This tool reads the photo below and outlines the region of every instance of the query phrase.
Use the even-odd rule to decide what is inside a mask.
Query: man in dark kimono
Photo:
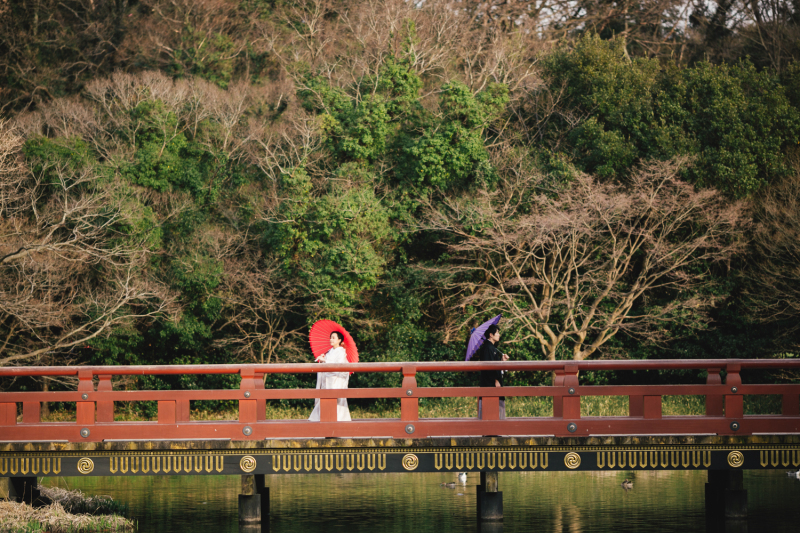
[[[499,329],[497,325],[490,325],[484,334],[486,340],[481,346],[479,350],[480,360],[488,362],[491,361],[506,361],[509,359],[508,355],[501,353],[497,347],[500,337]],[[484,370],[480,372],[480,387],[503,387],[503,372],[499,370]],[[500,419],[505,419],[505,397],[500,397]],[[482,400],[479,400],[478,413],[478,419],[482,418]]]

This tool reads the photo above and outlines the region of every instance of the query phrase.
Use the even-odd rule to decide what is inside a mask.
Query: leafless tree
[[[742,205],[730,203],[713,190],[698,191],[677,177],[680,161],[649,163],[635,170],[627,184],[601,183],[584,174],[556,194],[541,188],[541,178],[524,170],[507,174],[497,192],[445,201],[443,206],[428,205],[427,228],[448,234],[446,245],[454,260],[436,268],[451,294],[451,305],[461,312],[449,314],[456,322],[450,327],[461,327],[488,310],[499,310],[516,323],[522,332],[517,340],[538,339],[544,357],[551,360],[567,352],[576,360],[588,358],[620,331],[650,336],[657,335],[661,325],[685,312],[696,313],[714,302],[696,295],[695,290],[706,283],[708,263],[728,258],[739,246],[737,238],[742,222]],[[646,298],[657,291],[671,293],[670,304],[647,303]]]
[[[428,92],[438,90],[442,82],[455,77],[464,79],[475,92],[482,90],[489,82],[505,82],[514,90],[535,74],[535,56],[543,48],[537,36],[527,31],[505,32],[473,25],[469,16],[451,2],[442,0],[420,3],[406,2],[402,0],[366,0],[354,6],[323,0],[309,0],[295,4],[284,13],[284,27],[292,28],[291,35],[282,35],[274,25],[262,28],[264,42],[271,42],[271,50],[287,68],[299,60],[311,65],[317,73],[328,78],[333,85],[343,87],[359,87],[354,99],[377,91],[378,72],[389,56],[408,61],[413,71],[431,83]],[[301,75],[292,77],[297,87],[308,89]]]
[[[245,54],[252,26],[250,14],[237,3],[227,0],[151,0],[147,2],[147,14],[139,21],[135,32],[131,32],[123,45],[123,53],[128,57],[157,63],[158,67],[183,74],[196,73],[217,76],[224,72],[230,76],[235,65]],[[223,84],[227,80],[217,79]]]
[[[291,173],[293,168],[300,167],[307,168],[313,173],[314,169],[324,156],[323,151],[319,149],[324,141],[319,128],[319,120],[315,117],[299,112],[288,115],[281,124],[268,129],[261,124],[253,124],[250,136],[251,141],[248,148],[250,160],[271,179],[274,195],[281,175]]]
[[[18,150],[21,139],[4,127],[0,137],[7,148],[0,172],[0,279],[0,365],[32,363],[85,344],[115,328],[160,316],[168,316],[173,299],[168,290],[147,275],[147,253],[141,243],[126,237],[119,228],[130,222],[122,205],[122,196],[115,186],[106,182],[91,168],[75,169],[63,164],[38,162],[39,171],[34,172],[21,163]]]
[[[587,32],[597,33],[608,37],[615,36],[624,38],[637,55],[678,58],[686,44],[687,22],[693,6],[692,2],[685,0],[643,0],[604,1],[544,0],[520,0],[516,1],[494,0],[489,2],[466,0],[449,3],[452,9],[472,21],[472,25],[486,32],[510,34],[519,32],[525,35],[535,36],[541,46],[546,43],[571,40]]]
[[[163,150],[178,136],[184,135],[207,149],[209,153],[224,156],[234,161],[244,156],[248,135],[248,125],[245,115],[254,105],[253,88],[243,81],[234,82],[227,90],[197,77],[174,80],[159,72],[146,72],[134,75],[117,72],[109,78],[95,80],[87,85],[86,93],[94,107],[94,116],[86,119],[75,133],[90,142],[107,159],[131,159],[130,150],[144,124],[143,118],[132,116],[135,108],[145,102],[159,102],[167,112],[150,114],[146,119],[151,134],[154,126],[158,129]],[[48,124],[54,121],[49,117]]]
[[[779,73],[790,63],[800,59],[800,48],[797,43],[800,39],[800,15],[798,3],[785,0],[743,1],[742,8],[745,22],[738,33],[746,44],[746,49],[755,49],[767,60],[763,62],[771,67]]]
[[[764,320],[771,322],[780,321],[788,325],[786,333],[794,333],[800,330],[800,173],[796,173],[778,184],[769,188],[757,201],[755,207],[756,224],[753,239],[754,249],[752,267],[747,273],[753,287],[749,292],[756,309]]]
[[[768,66],[779,73],[790,63],[800,58],[800,48],[797,44],[800,33],[800,6],[789,0],[716,0],[712,2],[693,1],[692,5],[691,20],[695,33],[690,40],[689,44],[694,47],[694,57],[705,58],[715,61],[734,61],[743,56],[748,56],[758,65]]]
[[[290,314],[299,311],[296,286],[286,281],[278,262],[260,259],[258,251],[247,250],[236,255],[224,258],[224,268],[223,281],[217,292],[224,303],[224,320],[218,328],[226,333],[215,344],[232,348],[233,352],[247,362],[265,364],[300,360],[304,352],[301,346],[301,332],[299,328],[291,328],[289,324]]]
[[[110,72],[118,62],[118,53],[131,21],[128,15],[129,0],[112,0],[101,2],[90,0],[55,1],[51,0],[23,0],[15,3],[15,9],[0,9],[0,82],[4,88],[0,91],[0,111],[25,108],[51,100],[62,90],[74,91],[79,89],[81,83],[92,76]]]
[[[5,212],[24,195],[20,181],[16,178],[24,169],[20,151],[24,138],[5,120],[0,120],[0,184],[0,214]]]

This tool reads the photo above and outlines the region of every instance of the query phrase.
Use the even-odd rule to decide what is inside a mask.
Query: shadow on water
[[[454,474],[350,474],[269,476],[271,516],[264,528],[237,524],[237,498],[241,479],[233,476],[185,476],[49,479],[47,483],[79,488],[88,494],[108,494],[127,503],[142,532],[203,533],[231,532],[310,533],[319,531],[352,533],[399,532],[428,533],[446,531],[477,533],[618,533],[633,532],[726,533],[793,532],[800,520],[800,480],[780,472],[745,472],[745,487],[748,491],[749,515],[747,521],[707,521],[704,504],[705,472],[646,472],[617,471],[613,472],[552,472],[500,473],[499,487],[504,496],[504,522],[479,524],[475,519],[477,474],[470,474],[466,485],[441,486],[456,479]],[[622,485],[625,478],[633,481],[631,488]]]

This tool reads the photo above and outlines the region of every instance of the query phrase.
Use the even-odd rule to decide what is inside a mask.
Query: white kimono
[[[344,389],[348,388],[349,376],[349,372],[318,372],[316,389]],[[339,364],[348,363],[344,347],[337,347],[330,350],[325,354],[326,358],[324,364]],[[337,421],[351,421],[351,418],[346,398],[339,398],[337,401]],[[315,401],[315,406],[309,418],[310,421],[320,421],[320,403],[318,397]]]

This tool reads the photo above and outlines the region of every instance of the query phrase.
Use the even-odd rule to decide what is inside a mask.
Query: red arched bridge
[[[265,374],[314,373],[323,368],[313,364],[32,367],[0,367],[2,378],[28,377],[77,378],[77,390],[52,392],[0,392],[0,476],[22,479],[56,475],[169,475],[233,474],[264,478],[263,474],[482,471],[483,491],[496,492],[497,471],[612,470],[709,470],[710,484],[722,487],[718,493],[740,490],[741,469],[800,469],[800,384],[756,383],[764,371],[800,371],[800,361],[730,359],[726,360],[635,360],[619,361],[366,363],[323,366],[325,371],[399,373],[400,388],[301,389],[264,389]],[[494,388],[466,387],[419,387],[416,376],[430,372],[472,372],[499,369],[512,372],[553,372],[553,385]],[[239,374],[239,389],[209,390],[113,390],[115,377],[155,375]],[[581,372],[655,371],[708,371],[705,384],[615,385],[581,385]],[[399,399],[400,417],[336,421],[336,398]],[[483,398],[483,417],[420,418],[419,398]],[[321,421],[266,419],[266,403],[271,400],[320,398]],[[501,398],[546,397],[552,400],[552,416],[500,419],[499,403]],[[200,400],[238,400],[238,419],[217,421],[191,420],[190,402]],[[582,416],[582,399],[594,396],[627,396],[629,410],[626,416]],[[691,416],[665,416],[661,408],[664,396],[702,396],[705,400],[705,413]],[[157,421],[115,421],[115,402],[157,401]],[[75,402],[75,422],[42,422],[42,402]],[[780,396],[780,413],[745,415],[745,397],[753,395]],[[263,480],[255,483],[255,494],[263,489]]]

